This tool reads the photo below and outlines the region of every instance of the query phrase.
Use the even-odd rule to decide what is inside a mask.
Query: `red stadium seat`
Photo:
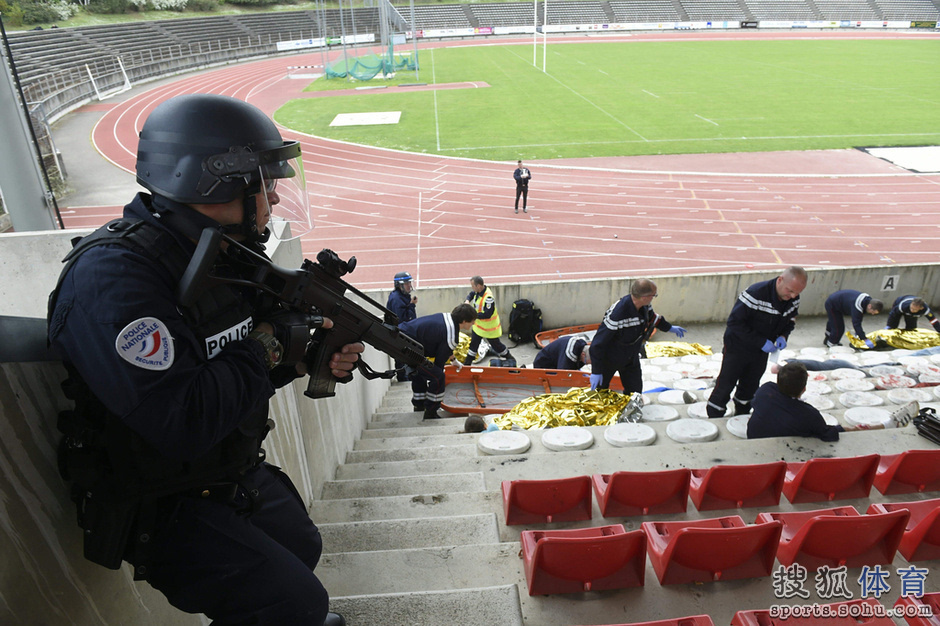
[[[840,613],[840,607],[856,607],[865,606],[872,607],[871,613],[883,615],[884,606],[872,598],[865,598],[820,606],[829,608],[830,616],[824,617],[802,617],[790,616],[786,618],[780,617],[771,617],[770,609],[738,611],[731,620],[732,626],[875,626],[896,626],[894,621],[887,617],[857,617],[853,616],[837,617]],[[881,607],[881,613],[874,613],[880,609],[874,607]],[[841,609],[851,615],[847,609]]]
[[[879,464],[874,481],[874,486],[884,495],[930,491],[940,491],[940,448],[929,450],[910,450],[894,455],[881,456]]]
[[[661,584],[678,584],[770,576],[782,526],[779,521],[747,526],[739,515],[725,517],[687,521],[661,522],[644,522],[641,527],[647,535],[650,560]]]
[[[778,505],[780,498],[787,467],[786,462],[781,461],[772,463],[749,465],[718,465],[705,470],[692,470],[690,489],[690,496],[693,503],[699,511],[720,509]]]
[[[687,469],[642,472],[616,472],[612,474],[596,474],[592,476],[593,486],[601,513],[605,517],[623,517],[653,514],[664,514],[685,512],[687,508],[691,470]]]
[[[643,586],[646,566],[646,535],[640,530],[628,532],[620,524],[581,529],[542,531],[522,531],[521,536],[522,550],[529,595],[539,595],[565,593],[577,593],[594,590],[618,589]]]
[[[786,477],[783,488],[783,493],[791,503],[814,502],[868,497],[880,457],[876,454],[866,456],[839,458],[815,458],[803,463],[788,463]]]
[[[940,625],[940,592],[926,593],[921,597],[901,596],[895,603],[894,607],[916,607],[918,608],[929,607],[932,617],[909,616],[910,609],[908,608],[904,617],[909,626],[936,626]]]
[[[591,479],[588,475],[563,479],[505,481],[501,483],[506,524],[511,525],[587,520],[592,518]]]
[[[710,617],[706,615],[691,616],[678,618],[653,621],[636,623],[626,623],[606,626],[714,626],[714,623]]]
[[[940,498],[926,501],[880,503],[871,505],[868,510],[868,514],[877,513],[884,513],[900,510],[907,510],[911,513],[898,549],[907,561],[911,562],[925,560],[940,559]]]
[[[757,522],[781,521],[784,525],[777,554],[778,561],[786,567],[796,562],[811,570],[815,570],[824,565],[832,567],[846,566],[852,568],[866,565],[889,564],[893,561],[902,537],[910,513],[905,509],[883,514],[860,515],[851,505],[828,509],[798,512],[762,513],[757,516]]]

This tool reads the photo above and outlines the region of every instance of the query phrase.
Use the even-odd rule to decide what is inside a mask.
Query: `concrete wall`
[[[81,533],[75,522],[75,510],[56,468],[56,448],[60,437],[55,425],[57,413],[70,405],[58,388],[66,373],[59,363],[0,363],[0,502],[0,624],[79,624],[129,624],[158,626],[207,623],[204,618],[180,613],[145,583],[134,583],[129,566],[115,572],[87,562],[82,556]],[[277,425],[265,445],[270,461],[285,468],[308,503],[319,496],[324,481],[330,480],[385,394],[389,383],[358,378],[350,384],[337,386],[337,398],[313,401],[303,396],[305,384],[299,381],[279,391],[272,401],[272,417]],[[42,234],[13,234],[0,236],[0,272],[5,278],[0,284],[0,314],[44,318],[46,295],[53,289],[70,239],[78,234],[74,231]],[[295,243],[274,251],[277,262],[288,267],[300,265],[299,244]],[[375,368],[386,365],[388,358],[372,351],[365,357]]]
[[[608,306],[628,293],[633,280],[642,276],[619,279],[489,285],[494,292],[505,333],[513,301],[520,298],[530,299],[541,309],[544,329],[600,322]],[[910,294],[922,296],[936,310],[940,301],[940,264],[898,265],[871,267],[808,269],[808,284],[801,296],[800,315],[825,315],[824,302],[829,293],[846,288],[858,289],[884,301],[887,310],[898,296]],[[780,271],[756,271],[731,274],[711,274],[655,277],[659,295],[653,304],[654,310],[676,324],[720,322],[725,321],[738,295],[751,284],[778,276]],[[418,316],[450,310],[465,299],[470,290],[468,276],[464,287],[416,289]],[[387,300],[389,290],[370,292],[371,296],[383,303]],[[882,289],[887,281],[893,290]]]

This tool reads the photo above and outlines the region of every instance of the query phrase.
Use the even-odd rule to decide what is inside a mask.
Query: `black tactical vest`
[[[74,367],[66,363],[70,378],[62,384],[67,396],[76,402],[75,410],[60,413],[58,428],[65,436],[60,447],[60,470],[65,478],[73,482],[73,497],[85,497],[92,491],[98,497],[117,503],[150,500],[215,482],[236,480],[239,475],[260,462],[263,456],[260,445],[268,430],[266,410],[250,416],[213,448],[195,461],[186,462],[167,458],[159,453],[107,409],[91,392]],[[149,258],[178,284],[190,259],[170,232],[143,221],[119,219],[110,222],[77,242],[65,259],[66,265],[50,298],[49,315],[51,319],[62,280],[78,257],[93,247],[101,245],[121,245]],[[226,285],[218,285],[203,292],[193,306],[179,310],[210,358],[230,341],[243,339],[250,332],[253,307],[246,297],[234,288]]]

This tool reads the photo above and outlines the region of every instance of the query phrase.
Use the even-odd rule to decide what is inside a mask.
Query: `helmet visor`
[[[313,224],[302,160],[300,153],[286,160],[267,163],[259,166],[260,190],[257,200],[259,228],[265,215],[270,222],[266,224],[274,237],[282,241],[286,241],[298,238],[312,230]],[[285,228],[280,222],[286,222],[289,228]]]

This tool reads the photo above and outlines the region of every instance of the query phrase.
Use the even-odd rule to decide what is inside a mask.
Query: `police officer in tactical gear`
[[[396,273],[393,283],[393,290],[390,294],[387,303],[387,308],[398,317],[400,324],[409,321],[416,319],[416,307],[417,297],[413,295],[412,276],[406,271]]]
[[[395,273],[393,284],[393,290],[389,295],[386,307],[398,317],[399,323],[403,323],[416,319],[416,307],[417,297],[412,294],[412,277],[407,271]],[[408,377],[403,368],[403,363],[396,360],[394,365],[398,371],[397,378],[398,382],[406,382]]]
[[[261,255],[272,212],[284,201],[296,216],[304,199],[299,143],[283,140],[272,121],[257,108],[230,97],[199,94],[174,97],[155,107],[140,132],[136,178],[147,190],[125,207],[124,216],[82,239],[68,256],[59,283],[50,300],[49,339],[63,357],[70,376],[64,387],[77,406],[61,416],[60,468],[72,485],[88,559],[116,570],[124,560],[181,611],[204,614],[219,624],[301,624],[335,626],[346,624],[341,616],[328,612],[328,594],[314,574],[323,544],[292,481],[278,468],[265,462],[261,443],[274,423],[268,419],[268,402],[275,389],[305,373],[301,360],[312,328],[333,326],[329,319],[284,312],[255,288],[220,284],[204,288],[188,306],[180,302],[177,290],[203,228],[217,229]],[[220,250],[212,274],[239,279],[248,270],[234,245]],[[341,379],[349,377],[363,345],[347,345],[331,359],[332,375]]]

